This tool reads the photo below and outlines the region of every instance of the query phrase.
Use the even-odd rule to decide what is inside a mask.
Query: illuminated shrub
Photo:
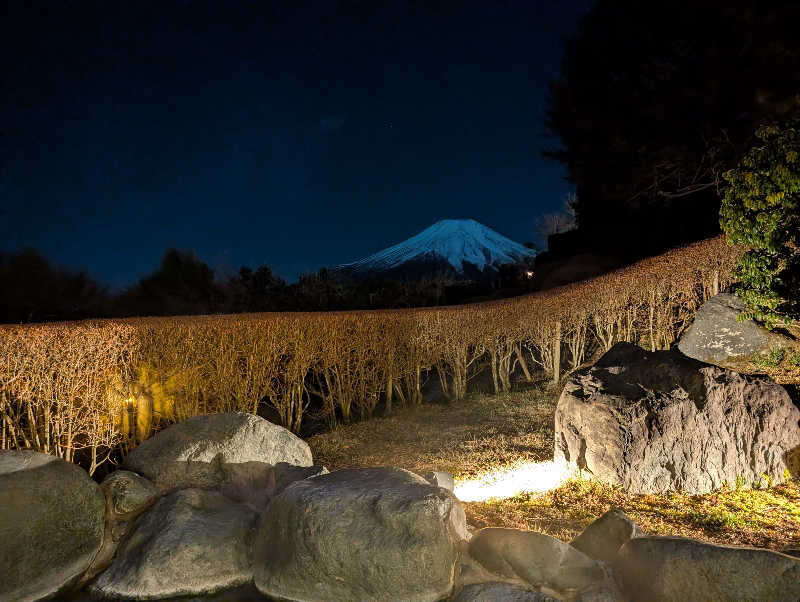
[[[800,119],[783,126],[767,126],[760,128],[756,134],[761,143],[750,150],[735,169],[726,172],[725,177],[729,184],[722,204],[720,224],[731,242],[745,245],[749,248],[741,257],[735,271],[739,284],[736,294],[746,303],[747,310],[742,316],[763,322],[770,329],[781,322],[787,323],[800,315],[800,301],[796,292],[800,284]]]
[[[131,447],[157,429],[198,414],[237,411],[258,413],[270,404],[286,428],[299,432],[312,404],[319,409],[314,418],[332,422],[371,417],[378,403],[413,406],[422,403],[422,385],[429,377],[439,378],[444,394],[454,402],[466,396],[470,380],[479,370],[489,368],[496,391],[508,390],[516,368],[528,380],[535,365],[546,370],[554,381],[596,353],[621,340],[666,348],[686,329],[697,306],[732,281],[731,272],[741,250],[718,238],[682,248],[598,278],[523,297],[466,306],[380,311],[314,313],[278,313],[133,319],[0,327],[0,449],[31,448],[85,464],[92,471],[122,444]]]

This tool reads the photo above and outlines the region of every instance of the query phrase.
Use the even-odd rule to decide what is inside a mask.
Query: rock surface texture
[[[622,509],[611,509],[592,523],[579,535],[571,542],[572,546],[590,557],[610,564],[615,561],[620,548],[633,538],[645,535]]]
[[[454,481],[454,477],[449,473],[441,471],[427,471],[422,476],[432,484],[443,488],[453,492],[455,483]]]
[[[55,594],[77,581],[88,567],[101,546],[104,528],[105,500],[99,486],[79,467],[52,456],[32,451],[1,451],[0,456],[0,600],[24,601],[41,599]]]
[[[162,489],[219,486],[231,480],[231,473],[240,467],[231,467],[232,464],[274,465],[282,461],[297,466],[311,466],[312,454],[306,443],[286,429],[254,415],[243,413],[224,413],[193,417],[169,427],[143,442],[126,457],[124,467],[145,476]],[[265,471],[270,467],[262,466]]]
[[[246,584],[252,579],[251,548],[257,514],[245,505],[234,503],[218,492],[186,488],[163,497],[140,518],[120,545],[112,563],[90,586],[91,591],[102,596],[138,599],[159,599],[183,595],[203,595]]]
[[[547,535],[536,532],[505,528],[490,528],[479,529],[473,536],[469,544],[469,554],[484,566],[487,570],[510,579],[518,579],[537,587],[547,587],[560,592],[575,592],[596,586],[604,581],[606,577],[603,569],[598,563],[570,545]]]
[[[226,482],[221,485],[219,489],[223,494],[235,501],[249,504],[252,508],[258,511],[262,510],[269,500],[295,481],[329,473],[324,466],[296,466],[281,462],[274,466],[258,462],[247,462],[238,464],[227,464],[226,469]]]
[[[467,535],[464,512],[458,500],[449,492],[408,471],[389,467],[342,470],[293,483],[271,501],[263,513],[258,530],[254,554],[255,585],[266,595],[280,599],[312,601],[339,600],[399,600],[412,601],[438,600],[449,595],[453,588],[455,567],[459,549]]]
[[[522,586],[501,582],[487,582],[485,583],[477,583],[464,586],[454,598],[452,602],[558,602],[558,600],[539,591],[521,587]]]
[[[686,538],[672,537],[643,537],[632,540],[621,549],[615,573],[621,581],[626,594],[633,600],[646,600],[654,602],[683,602],[690,599],[699,602],[725,600],[768,600],[774,602],[794,602],[800,599],[800,560],[771,550],[716,545]]]
[[[119,544],[129,530],[134,519],[151,505],[161,494],[158,488],[150,481],[133,472],[124,470],[117,470],[108,475],[100,485],[106,500],[106,511],[104,537],[102,546],[81,580],[81,586],[96,577],[99,573],[110,565]]]
[[[630,343],[618,343],[591,367],[574,373],[565,386],[555,412],[555,456],[607,483],[618,484],[633,492],[644,493],[680,490],[690,493],[705,493],[743,478],[747,484],[756,483],[765,473],[776,483],[785,480],[785,473],[798,474],[797,457],[800,450],[800,410],[794,406],[786,390],[767,377],[744,375],[686,357],[675,351],[648,352]]]
[[[789,343],[789,339],[775,332],[771,332],[751,320],[739,322],[738,317],[745,309],[744,302],[732,293],[720,293],[705,302],[697,311],[692,325],[679,341],[678,348],[686,356],[706,362],[724,366],[737,358],[750,357],[755,354],[766,352],[773,346],[784,347]]]
[[[117,470],[108,475],[103,481],[100,486],[106,496],[110,509],[115,515],[124,516],[137,515],[154,501],[160,494],[158,488],[150,481],[133,472],[124,470]]]

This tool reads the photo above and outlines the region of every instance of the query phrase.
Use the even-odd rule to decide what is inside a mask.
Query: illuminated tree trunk
[[[553,382],[558,384],[560,376],[561,337],[561,322],[557,321],[555,325],[555,334],[553,344]]]
[[[520,366],[525,376],[526,382],[532,382],[532,377],[525,360],[522,351],[520,342],[515,345],[515,351]]]
[[[386,388],[385,399],[385,414],[389,416],[392,412],[393,392],[394,387],[393,382],[393,377],[391,372],[389,372]]]

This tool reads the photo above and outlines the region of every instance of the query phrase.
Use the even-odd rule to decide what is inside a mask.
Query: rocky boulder
[[[459,549],[466,536],[465,515],[460,503],[449,491],[432,485],[420,476],[401,469],[384,467],[342,470],[295,482],[271,500],[262,514],[254,550],[254,577],[257,588],[268,596],[280,599],[315,601],[336,600],[380,600],[433,601],[449,595],[454,585],[454,575]]]
[[[133,472],[124,470],[117,470],[108,475],[103,481],[100,486],[106,496],[110,511],[114,514],[121,517],[132,517],[137,515],[152,503],[160,494],[158,488],[150,481]]]
[[[775,602],[792,602],[800,599],[800,560],[780,553],[762,549],[716,545],[691,539],[676,537],[643,537],[632,540],[621,549],[615,570],[626,594],[633,600],[646,600],[654,602],[683,602],[687,600],[767,600]]]
[[[153,483],[137,474],[126,470],[117,470],[108,475],[103,481],[100,486],[106,498],[106,511],[103,544],[78,585],[83,586],[110,565],[119,543],[127,533],[133,520],[154,502],[160,496],[160,491]]]
[[[620,548],[633,538],[645,535],[623,510],[614,508],[608,511],[584,529],[582,533],[572,541],[571,545],[592,558],[611,564],[615,561]]]
[[[469,544],[469,554],[489,571],[509,579],[518,579],[536,587],[545,587],[564,593],[574,593],[589,588],[593,588],[605,581],[606,577],[605,571],[597,562],[568,544],[545,534],[508,528],[490,528],[479,529],[473,536]]]
[[[539,591],[508,583],[500,582],[486,582],[484,583],[476,583],[464,586],[451,602],[559,602],[559,600]]]
[[[449,473],[441,471],[427,471],[422,476],[432,484],[443,488],[453,492],[454,490],[454,477]]]
[[[1,451],[0,456],[0,580],[0,599],[17,601],[36,600],[51,596],[74,584],[87,569],[101,546],[104,529],[105,501],[99,486],[79,467],[52,456],[32,451]]]
[[[284,490],[287,486],[296,481],[328,473],[328,469],[323,466],[296,466],[284,462],[280,462],[274,466],[260,463],[248,462],[237,464],[229,464],[226,468],[226,476],[228,480],[220,486],[220,491],[234,501],[246,503],[259,512],[263,509],[271,498]]]
[[[678,349],[687,356],[701,361],[734,368],[737,358],[749,358],[756,354],[764,353],[773,347],[787,347],[791,341],[788,337],[769,331],[752,320],[738,321],[738,317],[745,309],[744,302],[735,295],[728,293],[720,293],[706,301],[697,311],[692,325],[679,341]]]
[[[566,383],[555,412],[555,459],[564,458],[571,465],[606,483],[618,484],[633,492],[644,493],[680,490],[691,493],[705,493],[743,478],[746,483],[756,483],[765,473],[776,483],[783,482],[786,473],[797,474],[797,457],[800,446],[800,411],[794,405],[785,389],[767,377],[742,375],[730,370],[697,361],[674,351],[648,352],[630,343],[618,343],[591,367],[574,373]]]
[[[233,502],[218,492],[195,489],[184,489],[163,497],[136,521],[131,531],[119,546],[112,563],[89,587],[93,594],[111,598],[150,599],[209,594],[248,583],[252,579],[251,558],[251,545],[257,514],[247,506]]]
[[[224,413],[193,417],[169,427],[143,442],[126,457],[124,467],[147,477],[163,490],[191,487],[217,487],[231,480],[232,464],[254,463],[266,472],[271,466],[281,462],[299,466],[311,466],[312,454],[307,444],[288,430],[254,415],[245,413]]]

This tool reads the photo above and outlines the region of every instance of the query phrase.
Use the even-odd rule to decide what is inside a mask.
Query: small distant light
[[[134,399],[133,397],[129,397],[125,399],[125,401],[126,405],[130,406],[134,403]]]
[[[525,272],[527,278],[531,278],[534,276],[534,272],[530,270],[529,270]]]

